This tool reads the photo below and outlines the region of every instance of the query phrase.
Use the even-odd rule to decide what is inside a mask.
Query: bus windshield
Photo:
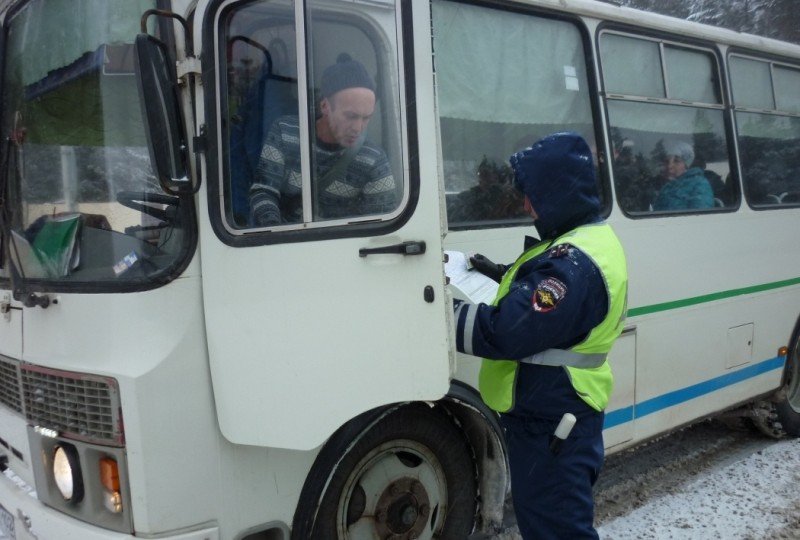
[[[151,167],[133,65],[133,44],[144,10],[155,8],[155,0],[32,0],[11,15],[6,24],[2,89],[2,201],[4,249],[2,275],[50,289],[78,286],[90,289],[147,288],[163,281],[184,260],[191,246],[192,209],[190,201],[163,193]]]

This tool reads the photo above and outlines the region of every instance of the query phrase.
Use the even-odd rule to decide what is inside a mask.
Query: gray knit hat
[[[360,62],[353,60],[347,53],[341,53],[337,59],[336,63],[325,69],[322,76],[320,88],[323,97],[330,97],[341,90],[349,88],[366,88],[374,92],[375,90],[375,84],[364,66]]]
[[[665,144],[665,154],[668,156],[675,156],[680,158],[684,162],[687,167],[690,167],[694,161],[695,155],[691,145],[682,141],[670,141]]]

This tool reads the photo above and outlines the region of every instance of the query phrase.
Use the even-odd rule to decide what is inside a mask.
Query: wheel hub
[[[390,483],[380,496],[376,506],[375,525],[380,538],[390,540],[409,540],[419,538],[426,526],[430,513],[430,503],[428,495],[423,485],[414,478],[403,478]]]

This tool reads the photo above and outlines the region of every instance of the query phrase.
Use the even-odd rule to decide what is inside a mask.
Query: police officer
[[[627,272],[623,250],[611,227],[602,220],[591,151],[585,140],[575,133],[555,133],[510,157],[516,186],[524,195],[524,207],[532,216],[542,241],[526,238],[525,250],[512,266],[497,265],[479,254],[472,258],[473,267],[501,283],[493,305],[455,302],[457,349],[484,358],[478,383],[483,400],[500,415],[508,447],[513,501],[521,534],[525,540],[598,538],[593,525],[592,487],[600,471],[604,455],[602,432],[604,413],[614,381],[606,356],[621,332],[626,310]],[[561,445],[552,444],[557,426],[567,412],[578,420]]]

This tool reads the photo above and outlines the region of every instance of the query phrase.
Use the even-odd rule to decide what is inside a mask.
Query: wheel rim
[[[416,441],[406,440],[394,440],[374,448],[358,464],[347,479],[337,509],[337,530],[339,539],[356,540],[371,540],[377,538],[384,540],[430,539],[441,532],[446,513],[447,485],[443,467],[431,450]]]

